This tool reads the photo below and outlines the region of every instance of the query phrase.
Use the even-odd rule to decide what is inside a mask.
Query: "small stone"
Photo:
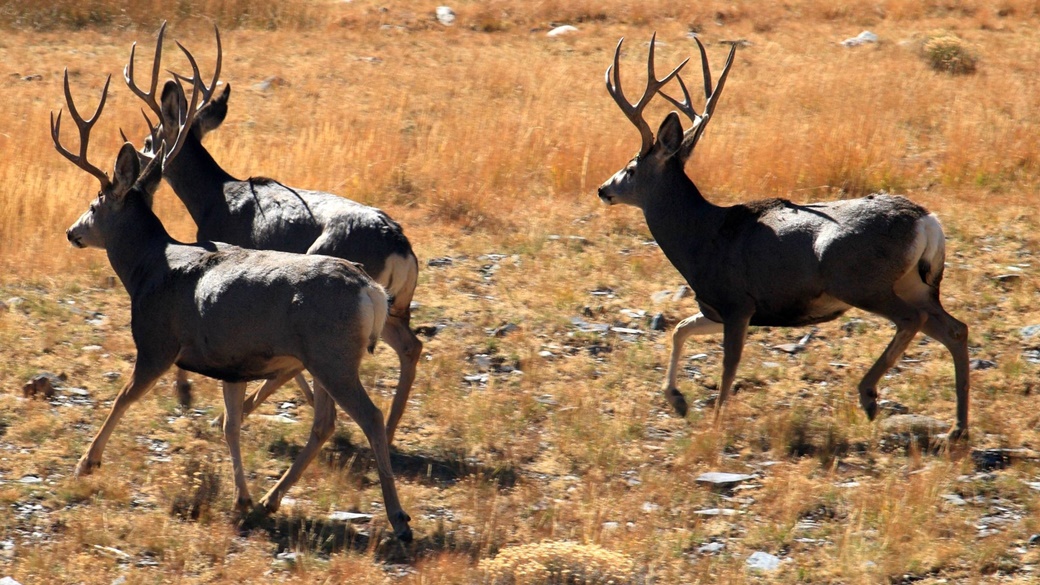
[[[38,476],[30,474],[31,475],[26,475],[19,479],[19,483],[26,484],[38,484],[43,482],[43,479]]]
[[[367,523],[371,521],[373,517],[371,514],[358,513],[342,511],[334,511],[329,514],[328,519],[331,521],[349,523]]]
[[[1007,274],[1001,274],[993,277],[993,281],[994,280],[1000,283],[1010,283],[1018,281],[1022,278],[1022,274],[1012,273]]]
[[[887,399],[878,400],[878,407],[880,411],[892,414],[905,414],[909,413],[909,408],[895,401]]]
[[[940,496],[949,503],[956,506],[963,506],[968,504],[963,498],[956,494],[944,494]]]
[[[430,259],[427,263],[429,267],[442,267],[449,266],[453,265],[454,260],[450,257],[439,257],[437,258]]]
[[[109,381],[113,381],[119,379],[123,375],[119,372],[114,371],[110,371],[103,374],[102,373],[102,377]]]
[[[550,30],[547,34],[548,37],[558,37],[572,34],[578,32],[578,28],[571,25],[561,25]]]
[[[1028,540],[1027,544],[1032,547],[1040,546],[1040,534],[1032,534]]]
[[[969,363],[970,370],[983,370],[995,368],[997,366],[996,362],[990,360],[980,359],[972,359]]]
[[[674,293],[672,297],[672,301],[675,302],[680,300],[690,295],[692,291],[689,286],[685,285],[681,285]]]
[[[653,303],[658,304],[668,301],[673,295],[673,291],[660,291],[651,295],[651,299]]]
[[[724,508],[711,508],[707,509],[697,510],[693,512],[698,515],[707,516],[734,516],[738,514],[738,511],[734,509]]]
[[[519,329],[519,326],[513,323],[507,323],[496,328],[492,332],[492,336],[497,337],[502,337],[506,335]]]
[[[754,475],[732,473],[720,472],[708,472],[702,474],[695,479],[696,483],[706,484],[718,489],[726,489],[734,487],[748,480],[754,479]]]
[[[697,551],[700,554],[712,554],[720,552],[725,548],[725,544],[720,542],[712,542],[703,545],[698,548]]]
[[[436,17],[439,23],[445,26],[451,26],[456,20],[456,15],[453,10],[453,9],[447,6],[438,6],[435,11]]]
[[[846,47],[854,47],[869,43],[876,43],[879,39],[877,35],[869,31],[862,31],[859,35],[845,39],[840,44]]]
[[[797,343],[789,343],[787,344],[780,344],[772,347],[773,349],[781,351],[793,355],[805,351],[805,345]]]
[[[0,579],[0,585],[20,585],[22,584],[10,576],[6,576]]]
[[[656,331],[664,331],[666,327],[664,315],[661,313],[656,313],[652,319],[650,325],[650,329]]]
[[[478,354],[473,357],[473,362],[477,367],[479,371],[483,372],[487,372],[491,368],[492,362],[491,358],[486,354]]]
[[[766,552],[758,551],[751,554],[746,560],[746,564],[748,568],[755,571],[770,572],[778,569],[781,562],[780,558]]]
[[[1040,331],[1040,324],[1036,324],[1023,327],[1019,330],[1021,336],[1026,339],[1030,338],[1037,335]]]
[[[622,327],[610,327],[610,331],[621,334],[628,335],[641,335],[644,333],[642,330],[630,328]]]

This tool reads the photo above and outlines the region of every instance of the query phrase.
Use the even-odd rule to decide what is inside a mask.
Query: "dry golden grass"
[[[620,309],[662,312],[671,324],[695,311],[693,299],[654,304],[652,293],[678,287],[682,280],[655,246],[635,209],[603,209],[593,190],[633,154],[639,138],[603,90],[602,76],[618,37],[627,36],[622,75],[633,87],[642,79],[645,42],[658,30],[661,68],[695,52],[686,31],[699,30],[715,63],[725,56],[724,40],[745,39],[712,126],[687,170],[708,197],[721,204],[774,195],[807,202],[886,189],[906,194],[941,215],[949,239],[944,298],[949,312],[970,324],[972,357],[996,361],[998,367],[973,372],[973,447],[1040,447],[1036,366],[1018,329],[1037,323],[1040,131],[1040,2],[825,1],[695,3],[614,1],[458,2],[454,27],[437,25],[431,7],[402,2],[284,3],[274,18],[253,18],[276,3],[191,2],[185,13],[165,14],[161,3],[133,2],[118,16],[83,20],[81,3],[4,3],[0,58],[6,110],[0,132],[0,301],[20,296],[0,317],[0,571],[23,582],[235,582],[482,583],[497,554],[544,541],[596,546],[634,562],[636,578],[655,583],[772,581],[870,583],[904,579],[1027,582],[1040,554],[1022,543],[1040,530],[1037,464],[1024,460],[989,476],[976,474],[970,456],[887,449],[858,408],[854,384],[891,338],[890,324],[858,312],[823,326],[807,352],[791,357],[769,348],[803,336],[805,330],[754,330],[722,430],[712,430],[708,409],[677,420],[659,392],[670,336],[654,332],[634,340],[576,332],[569,319],[589,308],[593,322],[648,327]],[[90,153],[106,169],[119,146],[117,128],[140,135],[139,104],[118,80],[132,41],[148,46],[162,17],[207,68],[213,60],[210,18],[220,23],[225,47],[224,79],[233,86],[229,118],[206,144],[232,175],[270,175],[288,184],[332,191],[385,209],[403,224],[423,263],[414,324],[445,326],[430,340],[397,442],[401,453],[425,456],[429,469],[402,471],[397,485],[420,542],[410,550],[376,542],[336,552],[335,528],[321,522],[332,509],[372,512],[374,537],[386,528],[374,474],[339,445],[308,470],[279,516],[289,528],[240,535],[230,523],[230,466],[220,433],[208,425],[220,402],[215,382],[196,378],[198,412],[181,412],[168,379],[130,412],[111,440],[101,472],[82,482],[69,474],[133,364],[127,299],[101,252],[69,249],[62,232],[86,207],[96,184],[53,152],[47,114],[62,107],[61,70],[68,66],[74,94],[89,110],[108,73],[117,77]],[[920,338],[881,391],[920,414],[953,421],[953,368],[943,347]],[[259,417],[248,420],[242,445],[255,494],[272,485],[308,426]],[[937,74],[920,55],[921,46],[934,30],[949,30],[978,53],[974,75]],[[707,398],[720,370],[719,339],[691,339],[681,388],[692,401]],[[40,371],[66,372],[72,385],[90,391],[88,406],[21,399],[21,385]],[[387,407],[396,374],[392,353],[382,346],[364,366],[364,382],[379,404]],[[749,489],[717,495],[692,480],[710,470],[760,473]],[[165,186],[156,197],[157,211],[175,236],[191,241],[194,226]],[[477,354],[491,354],[524,374],[491,374],[486,385],[466,383]],[[747,571],[744,560],[759,549],[788,559],[775,574]],[[882,42],[848,50],[836,43],[867,28]],[[1009,509],[1016,517],[982,538],[974,526]],[[544,32],[560,22],[579,26],[574,36],[548,40]],[[506,321],[520,328],[502,338],[487,333]],[[262,413],[299,397],[285,389]],[[733,508],[737,516],[696,515],[707,508]],[[719,555],[697,552],[707,542],[726,542]],[[340,439],[363,440],[344,419]],[[264,92],[253,86],[270,76],[283,80]],[[456,481],[436,475],[440,462],[455,470]],[[426,267],[426,259],[453,257],[451,266]],[[73,16],[46,20],[39,5]],[[668,109],[659,103],[647,117],[658,121]],[[89,3],[111,13],[116,3]],[[184,68],[169,51],[168,66]]]

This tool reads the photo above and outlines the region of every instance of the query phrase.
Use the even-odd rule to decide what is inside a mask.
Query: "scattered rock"
[[[119,372],[114,371],[105,372],[102,376],[107,380],[114,381],[120,378],[122,374]]]
[[[440,257],[431,259],[427,263],[428,267],[439,267],[452,266],[454,262],[454,259],[450,257]]]
[[[0,579],[0,585],[20,585],[22,584],[10,576],[6,576]]]
[[[644,333],[642,330],[630,328],[622,327],[610,327],[610,331],[624,335],[641,335]]]
[[[253,90],[266,91],[275,87],[280,87],[286,85],[286,81],[282,78],[278,76],[270,76],[252,86]]]
[[[334,511],[329,514],[328,519],[332,521],[350,523],[367,523],[371,521],[373,517],[371,514],[358,513],[342,511]]]
[[[664,316],[662,313],[658,313],[653,316],[650,325],[650,329],[656,331],[663,331],[666,329],[666,325]]]
[[[558,37],[572,34],[578,32],[577,28],[571,25],[561,25],[550,30],[547,34],[548,37]]]
[[[665,302],[672,298],[674,291],[660,291],[651,295],[651,299],[653,303],[658,304]]]
[[[506,335],[519,329],[517,325],[513,323],[506,323],[492,330],[491,335],[495,337],[502,337]]]
[[[698,515],[707,516],[734,516],[740,513],[736,510],[727,508],[710,508],[708,509],[697,510],[693,512]]]
[[[1023,338],[1028,339],[1035,336],[1040,333],[1040,324],[1036,324],[1023,327],[1018,331]],[[10,299],[8,302],[10,303]]]
[[[438,6],[435,11],[436,18],[441,25],[448,26],[453,25],[456,20],[456,15],[451,7],[445,6]]]
[[[853,47],[865,44],[878,42],[879,38],[876,34],[869,31],[862,31],[859,35],[845,39],[840,44],[846,47]]]
[[[983,370],[995,368],[997,366],[996,362],[990,360],[980,359],[971,359],[969,363],[970,370]]]
[[[988,471],[996,469],[1003,469],[1009,466],[1014,462],[1020,460],[1036,460],[1038,457],[1037,453],[1029,449],[1018,449],[995,448],[991,449],[973,449],[971,455],[977,471]]]
[[[916,414],[897,414],[882,420],[880,424],[882,431],[889,434],[908,434],[930,436],[941,435],[950,429],[949,423],[930,417]]]
[[[1040,546],[1040,534],[1033,534],[1028,540],[1027,544],[1032,547],[1035,546]]]
[[[781,559],[771,554],[762,551],[758,551],[751,554],[746,560],[746,564],[749,569],[756,571],[769,572],[777,570],[781,563]]]
[[[709,472],[701,474],[694,480],[698,483],[708,485],[716,489],[730,489],[744,482],[755,478],[755,475],[720,472]]]
[[[878,400],[878,405],[879,411],[895,415],[896,414],[905,414],[909,413],[909,408],[895,401],[887,399]]]
[[[725,544],[720,542],[712,542],[703,545],[698,548],[697,551],[700,554],[712,554],[720,552],[725,548]]]
[[[23,476],[19,479],[19,483],[26,484],[38,484],[43,482],[43,479],[36,475],[32,474]]]
[[[572,317],[571,322],[580,332],[595,333],[605,333],[610,330],[610,326],[606,324],[601,324],[589,323],[585,321],[580,317]]]
[[[34,81],[38,81],[42,80],[42,74],[32,74],[28,75],[19,77],[23,81],[29,82]]]
[[[40,397],[46,399],[52,398],[55,394],[57,389],[64,387],[67,377],[64,373],[57,375],[47,372],[43,372],[33,378],[23,386],[23,396],[26,398],[33,398]]]
[[[1007,284],[1018,281],[1022,278],[1022,274],[1012,273],[1008,273],[1006,274],[1001,274],[993,277],[993,280],[997,281],[998,283]]]
[[[956,506],[963,506],[968,503],[960,496],[956,494],[944,494],[940,496],[949,503]]]
[[[796,354],[805,350],[805,346],[797,343],[790,343],[786,344],[781,344],[773,346],[773,349],[787,353],[792,355]]]
[[[676,302],[690,295],[692,291],[689,286],[685,285],[681,285],[673,294],[672,299],[673,302]]]

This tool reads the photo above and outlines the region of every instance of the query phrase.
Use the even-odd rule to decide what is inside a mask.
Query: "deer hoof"
[[[868,417],[869,421],[874,421],[877,416],[879,408],[877,404],[876,393],[865,394],[861,392],[861,406]]]
[[[91,475],[95,469],[100,468],[101,464],[100,461],[96,462],[93,462],[86,458],[82,458],[78,463],[74,473],[74,477],[83,477]]]
[[[666,399],[673,408],[678,416],[685,418],[688,412],[688,405],[684,397],[675,387],[671,388],[668,388],[665,392]]]

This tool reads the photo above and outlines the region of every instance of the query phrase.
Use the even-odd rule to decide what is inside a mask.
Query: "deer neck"
[[[130,194],[124,203],[124,207],[106,231],[106,252],[112,267],[133,299],[137,292],[162,279],[168,266],[166,255],[167,248],[172,244],[176,243],[144,200],[138,195]]]
[[[222,168],[208,152],[199,139],[194,136],[189,136],[177,157],[164,170],[164,177],[184,204],[196,225],[201,227],[209,223],[223,221],[227,214],[228,208],[224,195],[224,184],[237,180]]]
[[[652,235],[665,254],[687,280],[693,282],[702,258],[710,255],[710,242],[715,238],[722,221],[723,209],[707,201],[684,171],[679,170],[665,175],[669,179],[662,183],[643,208],[645,218]]]

